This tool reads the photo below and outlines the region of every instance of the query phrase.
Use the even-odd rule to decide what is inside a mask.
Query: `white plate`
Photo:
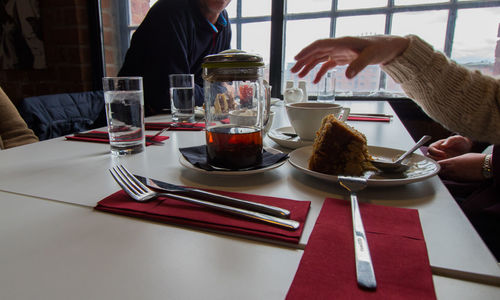
[[[261,173],[270,170],[274,169],[284,164],[287,160],[287,159],[266,167],[258,169],[236,171],[228,170],[220,170],[208,171],[197,167],[193,165],[183,157],[182,153],[179,157],[180,164],[189,169],[197,171],[202,173],[216,175],[232,175],[230,176],[239,175],[247,175]],[[273,151],[278,152],[282,152],[275,149],[270,148],[266,148],[266,151],[271,152]]]
[[[379,173],[371,176],[368,180],[368,186],[394,186],[407,184],[424,180],[435,175],[439,172],[440,168],[439,164],[433,160],[422,155],[414,153],[404,162],[409,164],[410,168],[405,172],[401,174],[385,174]],[[329,181],[336,182],[338,181],[337,176],[316,172],[308,169],[308,162],[312,152],[312,146],[307,146],[295,150],[290,153],[289,161],[292,166],[305,173],[312,176]],[[391,160],[395,157],[404,153],[405,151],[389,148],[373,146],[368,146],[369,153],[374,156]]]
[[[282,132],[295,133],[293,127],[289,126],[285,127],[283,127],[271,130],[268,134],[269,139],[270,138],[278,144],[283,147],[294,149],[310,145],[312,145],[313,141],[306,141],[302,140],[298,137],[291,138],[288,136],[281,134]]]

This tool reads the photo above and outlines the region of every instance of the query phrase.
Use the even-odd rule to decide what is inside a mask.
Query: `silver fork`
[[[160,196],[165,196],[174,199],[196,204],[235,215],[252,219],[259,221],[264,222],[294,230],[299,229],[300,223],[294,220],[280,218],[261,213],[216,203],[196,199],[189,197],[167,193],[160,193],[153,191],[143,184],[124,167],[120,165],[121,166],[116,166],[109,170],[115,180],[128,195],[132,197],[135,201],[144,202]]]
[[[358,284],[362,287],[369,289],[376,289],[376,280],[370,253],[360,212],[356,193],[366,188],[368,179],[356,177],[338,176],[338,178],[340,185],[349,191],[350,195],[352,215],[356,267],[357,278]]]

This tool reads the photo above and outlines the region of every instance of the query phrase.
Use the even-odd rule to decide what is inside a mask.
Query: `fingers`
[[[428,150],[427,156],[437,161],[442,160],[447,158],[447,156],[446,152],[443,151],[433,147],[429,147]]]
[[[322,77],[328,70],[332,69],[336,66],[337,66],[336,62],[333,60],[329,60],[323,64],[320,69],[316,75],[315,79],[314,79],[313,83],[318,83]]]
[[[376,60],[375,58],[377,54],[368,47],[366,49],[362,51],[356,59],[352,61],[346,70],[346,77],[350,79],[354,77],[366,67],[371,64],[372,64],[377,61]]]
[[[321,63],[328,60],[328,56],[324,56],[316,58],[314,60],[309,63],[305,65],[298,75],[299,77],[303,77],[307,75],[314,67],[320,63]]]

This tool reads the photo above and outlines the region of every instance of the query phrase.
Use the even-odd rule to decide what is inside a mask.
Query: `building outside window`
[[[271,85],[283,87],[285,80],[299,80],[296,76],[289,71],[294,62],[293,58],[303,47],[320,38],[347,36],[363,36],[383,34],[405,35],[416,34],[460,64],[488,75],[500,76],[500,1],[486,0],[466,1],[462,0],[289,0],[232,0],[227,9],[231,22],[233,36],[231,47],[262,55],[266,64],[268,75],[271,68],[281,74],[280,82],[270,81]],[[336,67],[337,96],[354,97],[406,97],[400,87],[377,66],[369,66],[353,80],[346,79],[344,73],[346,66]],[[127,13],[125,25],[120,28],[127,39],[121,45],[124,56],[131,35],[143,19],[149,8],[157,0],[129,0],[124,2],[127,7],[121,11]],[[281,61],[271,60],[271,40],[281,41]],[[278,22],[282,19],[283,37],[271,35],[272,22]],[[283,9],[283,18],[272,18],[272,4]],[[308,89],[314,97],[315,85],[309,84]],[[311,72],[305,80],[311,82],[315,72]]]

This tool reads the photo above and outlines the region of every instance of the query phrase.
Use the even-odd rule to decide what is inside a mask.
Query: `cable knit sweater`
[[[409,35],[410,44],[402,55],[382,67],[394,80],[400,84],[408,96],[414,100],[427,114],[450,130],[475,140],[494,144],[492,164],[493,178],[479,183],[479,187],[470,193],[460,204],[462,209],[497,259],[500,262],[500,203],[499,199],[500,187],[500,81],[476,71],[471,71],[451,61],[443,54],[435,51],[432,47],[418,37]]]
[[[20,115],[16,108],[8,97],[0,87],[0,149],[5,149],[36,142],[38,141],[38,139],[31,129],[29,129],[27,125]]]
[[[482,74],[476,71],[471,71],[450,60],[443,54],[434,50],[430,45],[416,36],[409,35],[410,44],[403,54],[381,68],[400,84],[408,96],[414,100],[429,116],[450,130],[478,141],[487,142],[493,144],[500,144],[500,80]]]

